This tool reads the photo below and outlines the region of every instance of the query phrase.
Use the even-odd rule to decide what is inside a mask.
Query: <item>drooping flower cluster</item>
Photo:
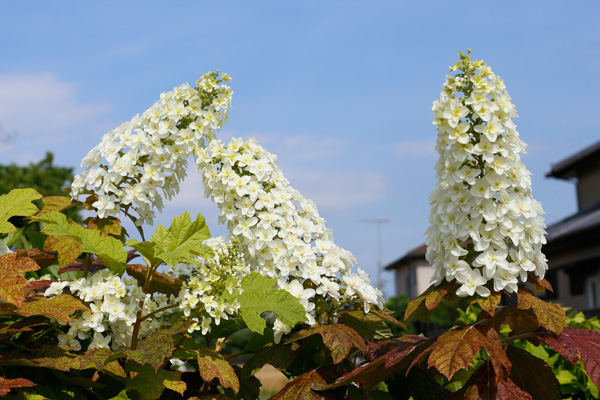
[[[253,139],[246,141],[234,137],[227,145],[216,139],[209,141],[208,146],[196,152],[196,160],[203,175],[205,191],[220,208],[220,222],[226,222],[231,233],[241,244],[251,269],[266,276],[278,279],[278,286],[300,299],[306,311],[309,323],[314,323],[312,312],[315,306],[313,299],[317,294],[339,304],[363,303],[366,312],[371,305],[382,306],[382,293],[371,286],[367,275],[359,269],[357,275],[350,271],[356,260],[352,254],[334,244],[331,230],[327,229],[313,202],[303,197],[297,190],[293,189],[278,167],[276,156],[265,150]],[[286,327],[281,327],[280,331],[285,331]]]
[[[126,212],[135,211],[136,224],[140,226],[146,223],[151,224],[155,215],[153,209],[163,210],[163,194],[169,199],[179,191],[179,184],[185,176],[187,159],[193,151],[204,144],[205,138],[214,136],[213,131],[220,128],[231,104],[232,89],[221,83],[231,80],[226,73],[219,77],[218,72],[204,74],[194,89],[186,83],[169,92],[163,93],[158,101],[140,116],[135,117],[104,136],[100,144],[91,150],[81,163],[87,170],[74,178],[71,193],[72,199],[77,199],[79,195],[89,193],[88,187],[99,196],[93,204],[101,218],[111,215],[117,215],[121,210]]]
[[[83,343],[90,342],[87,349],[100,348],[110,348],[115,351],[130,347],[137,312],[141,309],[143,314],[147,314],[166,306],[175,301],[175,297],[159,293],[154,295],[144,294],[142,289],[134,278],[124,279],[119,277],[107,270],[100,270],[88,278],[82,278],[72,282],[65,281],[52,283],[45,293],[47,297],[58,295],[68,286],[70,292],[88,306],[90,310],[83,312],[81,316],[68,323],[69,327],[68,332],[59,334],[58,339],[60,344],[71,346],[76,350],[80,350]],[[140,322],[139,338],[144,338],[162,327],[170,325],[170,315],[176,310],[169,309],[156,313],[153,317]],[[143,299],[143,309],[140,308],[140,303]]]
[[[503,82],[483,61],[471,61],[468,55],[461,55],[461,60],[450,69],[456,74],[447,77],[440,99],[433,104],[434,122],[438,132],[436,148],[440,156],[436,166],[437,183],[430,196],[431,209],[427,234],[427,260],[435,269],[433,282],[457,280],[461,285],[456,294],[463,296],[478,294],[482,296],[490,295],[489,290],[515,292],[519,281],[525,282],[530,272],[543,279],[548,264],[540,249],[545,242],[545,229],[541,204],[532,198],[530,173],[522,163],[519,153],[524,151],[526,144],[520,139],[512,118],[518,116]]]

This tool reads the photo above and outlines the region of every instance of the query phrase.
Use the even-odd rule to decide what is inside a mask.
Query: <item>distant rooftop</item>
[[[569,236],[573,236],[577,234],[581,234],[590,229],[597,229],[600,225],[600,204],[596,204],[596,205],[585,210],[579,212],[547,227],[547,241],[550,243]]]
[[[577,175],[577,171],[588,167],[591,165],[600,163],[600,141],[587,147],[579,152],[557,163],[552,164],[551,171],[546,174],[546,177],[552,177],[562,179],[566,179],[575,178]]]
[[[401,258],[386,266],[385,267],[386,270],[392,270],[397,269],[410,260],[422,258],[425,258],[425,254],[427,248],[425,244],[422,245],[411,250],[402,257]]]

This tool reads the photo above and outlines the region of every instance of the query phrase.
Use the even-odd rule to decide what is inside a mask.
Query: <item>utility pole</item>
[[[376,224],[377,237],[378,253],[377,283],[377,288],[383,291],[384,283],[382,279],[382,268],[383,270],[382,257],[383,250],[381,228],[382,224],[389,223],[391,219],[387,218],[382,219],[361,219],[357,222]]]

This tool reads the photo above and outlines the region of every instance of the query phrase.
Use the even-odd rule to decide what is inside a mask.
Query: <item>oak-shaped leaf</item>
[[[527,281],[531,283],[538,294],[539,293],[540,293],[547,290],[547,291],[554,292],[553,288],[549,281],[545,279],[541,279],[533,273],[529,273],[527,279]]]
[[[62,294],[49,298],[40,298],[28,301],[23,304],[20,309],[14,311],[19,314],[26,317],[34,315],[38,315],[56,319],[61,322],[70,322],[73,320],[69,317],[74,313],[81,310],[90,310],[79,299],[67,294]]]
[[[410,335],[400,337],[396,340],[391,340],[385,345],[385,349],[390,351],[372,360],[368,363],[354,369],[342,377],[322,388],[325,389],[332,389],[348,385],[352,383],[358,384],[361,389],[368,390],[372,388],[388,376],[395,372],[407,370],[412,362],[416,360],[424,352],[433,340],[420,336]]]
[[[570,362],[575,365],[580,358],[588,375],[595,384],[600,387],[600,332],[592,330],[568,327],[565,327],[560,335],[556,337],[540,335],[540,339],[560,354]]]
[[[121,221],[115,217],[109,216],[110,217],[102,218],[96,217],[92,218],[87,221],[87,229],[93,229],[99,231],[100,236],[104,237],[111,236],[116,238],[121,241],[124,241],[125,237],[125,230],[121,225]]]
[[[368,350],[364,340],[354,329],[342,324],[333,324],[331,325],[319,325],[308,328],[292,334],[287,338],[286,343],[294,342],[315,334],[318,334],[322,337],[324,345],[329,349],[334,364],[338,364],[346,358],[350,352],[352,348],[356,348],[360,350],[364,356]]]
[[[135,350],[129,349],[116,354],[112,358],[124,357],[128,360],[133,361],[140,365],[150,364],[156,372],[162,367],[167,359],[170,358],[175,350],[173,335],[180,333],[188,329],[192,323],[190,320],[179,320],[172,326],[166,329],[159,329],[152,334],[141,341]]]
[[[528,393],[535,399],[556,400],[560,400],[561,397],[557,387],[559,383],[551,368],[541,359],[534,356],[526,350],[513,346],[508,346],[507,355],[512,365],[511,372],[509,378],[523,390]]]
[[[392,337],[393,335],[391,330],[385,322],[387,319],[380,315],[372,311],[367,314],[361,311],[343,311],[339,314],[338,323],[346,325],[350,327],[360,334],[364,339],[373,341],[376,340],[386,339]],[[384,311],[380,313],[387,315]],[[390,318],[394,319],[391,315]]]
[[[241,378],[246,378],[252,376],[262,368],[265,364],[269,364],[278,369],[283,370],[289,366],[296,358],[300,351],[300,346],[294,342],[287,344],[279,344],[269,343],[257,351],[248,361],[244,363],[241,373]]]
[[[320,369],[318,368],[309,371],[299,376],[290,382],[276,394],[269,399],[274,400],[295,400],[299,399],[308,400],[331,400],[340,398],[322,391],[329,384]]]
[[[502,324],[507,323],[512,330],[511,335],[512,336],[536,332],[539,326],[539,323],[537,318],[533,311],[529,309],[527,310],[520,309],[516,306],[507,306],[500,309],[493,317],[494,324],[496,331],[500,331]]]
[[[175,266],[181,262],[195,263],[193,256],[199,256],[207,258],[214,258],[214,251],[202,243],[211,236],[203,216],[199,213],[193,222],[188,212],[184,213],[174,218],[171,225],[168,229],[160,224],[151,238],[151,242],[156,244],[155,252],[154,256],[161,259],[167,265]]]
[[[446,281],[437,285],[432,285],[421,295],[409,303],[405,311],[404,320],[409,323],[418,319],[427,323],[433,313],[433,311],[446,296],[449,295],[453,296],[459,284],[455,281],[449,282]]]
[[[27,280],[22,276],[25,272],[38,270],[40,268],[35,261],[27,257],[22,257],[15,253],[8,253],[0,257],[0,297],[4,302],[21,307],[26,298],[23,292],[23,287],[27,284]]]
[[[453,329],[441,335],[434,344],[431,345],[431,353],[428,359],[428,366],[435,368],[450,380],[456,371],[468,368],[476,354],[484,347],[494,361],[497,368],[501,365],[510,371],[510,362],[505,353],[499,338],[491,336],[493,329],[489,329],[484,332],[478,329],[479,325],[471,325],[461,328]]]
[[[198,367],[200,375],[204,381],[210,383],[216,378],[222,387],[226,388],[230,388],[237,394],[241,386],[240,385],[239,379],[232,366],[228,361],[224,359],[222,355],[214,351],[207,347],[202,347],[196,350],[197,354]]]
[[[273,289],[276,279],[267,278],[258,273],[252,273],[242,278],[242,285],[243,293],[232,297],[236,297],[240,304],[239,313],[249,329],[262,334],[266,326],[266,322],[260,315],[265,312],[272,312],[276,313],[281,321],[288,325],[293,326],[306,320],[305,311],[299,300],[288,292],[280,289]]]
[[[49,252],[57,251],[58,255],[58,261],[59,267],[66,267],[76,260],[82,251],[83,243],[75,238],[68,236],[57,236],[49,235],[44,242],[44,251]]]
[[[149,365],[141,365],[129,362],[125,368],[136,373],[134,378],[128,381],[127,391],[134,389],[138,392],[140,400],[153,400],[159,398],[165,389],[173,390],[181,394],[185,393],[186,385],[181,379],[181,373],[176,371],[159,370],[155,370]]]
[[[453,394],[450,398],[452,400],[533,400],[533,397],[528,393],[522,390],[511,380],[507,376],[499,377],[495,374],[495,369],[488,360],[481,365],[473,374],[461,389]]]
[[[39,211],[38,215],[44,214],[50,212],[59,212],[64,210],[82,204],[77,201],[73,201],[70,196],[47,196],[42,198],[42,201],[44,205],[40,211]]]
[[[153,270],[151,273],[151,279],[148,291],[150,293],[161,292],[159,293],[170,294],[177,296],[180,291],[183,284],[182,280],[174,278],[168,275]],[[141,264],[127,264],[127,273],[138,281],[138,285],[144,287],[146,280],[148,268]]]
[[[36,248],[30,249],[17,249],[13,251],[21,256],[25,256],[30,258],[36,262],[42,269],[46,268],[56,263],[57,259],[56,254],[51,254]]]
[[[33,189],[27,188],[25,189],[13,189],[8,193],[0,196],[0,233],[18,232],[17,231],[16,227],[7,220],[14,216],[21,216],[28,217],[36,213],[38,209],[36,205],[31,202],[42,198],[42,195]]]
[[[482,309],[484,311],[491,316],[493,316],[500,302],[501,298],[501,293],[499,292],[491,291],[490,295],[485,297],[481,296],[477,296],[473,301],[478,304]]]
[[[564,311],[560,305],[546,302],[533,295],[529,290],[525,289],[518,290],[518,308],[526,310],[531,309],[535,314],[540,325],[558,336],[563,329],[565,325],[566,316]]]
[[[9,394],[12,388],[28,387],[32,387],[37,385],[35,383],[29,380],[24,378],[8,379],[0,377],[0,396],[3,396]]]
[[[53,211],[33,218],[48,224],[42,231],[49,235],[58,236],[68,236],[73,238],[82,243],[81,251],[95,254],[104,264],[108,268],[116,274],[121,275],[125,270],[125,263],[127,259],[127,253],[123,248],[123,243],[112,237],[102,237],[99,231],[91,229],[87,229],[77,223],[73,223],[67,220],[66,216],[60,213]]]

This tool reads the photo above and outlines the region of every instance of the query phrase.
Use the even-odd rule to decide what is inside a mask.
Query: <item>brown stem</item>
[[[91,262],[91,253],[86,253],[86,256],[84,262],[83,277],[86,278],[88,277],[89,273],[90,266]]]
[[[133,326],[133,329],[131,343],[131,349],[136,351],[137,347],[138,337],[141,321],[143,305],[144,305],[144,301],[140,300],[139,304],[140,308],[140,312],[139,310],[136,315],[136,320]]]
[[[533,332],[529,333],[512,336],[504,339],[500,339],[502,344],[511,342],[512,341],[520,339],[526,339],[532,337],[536,337],[537,335],[536,333]]]
[[[144,321],[144,320],[153,316],[158,313],[168,309],[174,308],[180,306],[177,304],[173,304],[165,306],[164,306],[153,311],[145,315],[140,318],[140,322]]]

